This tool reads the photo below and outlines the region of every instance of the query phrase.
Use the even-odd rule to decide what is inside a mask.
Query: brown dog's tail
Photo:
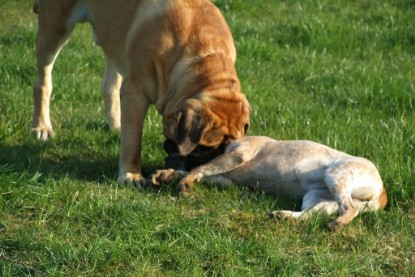
[[[35,0],[33,4],[33,12],[37,14],[38,14],[38,8],[39,2],[38,4],[39,0]]]

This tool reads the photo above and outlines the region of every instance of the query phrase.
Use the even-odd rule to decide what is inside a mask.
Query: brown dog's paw
[[[55,136],[55,132],[53,131],[52,127],[32,127],[31,130],[32,135],[38,140],[41,141],[46,141],[49,139],[54,137]]]
[[[136,173],[129,172],[122,174],[119,174],[118,181],[117,179],[118,184],[122,185],[139,187],[143,187],[143,188],[147,187],[147,181],[140,173]]]
[[[153,186],[161,187],[163,184],[170,183],[176,180],[179,176],[179,174],[173,169],[167,169],[165,170],[158,170],[153,174],[149,177],[149,183]]]

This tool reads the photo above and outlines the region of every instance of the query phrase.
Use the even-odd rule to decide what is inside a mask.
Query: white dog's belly
[[[309,190],[325,188],[324,179],[324,174],[326,167],[319,168],[315,168],[307,172],[295,170],[287,167],[287,163],[283,160],[276,162],[269,158],[273,156],[271,154],[270,156],[264,157],[247,162],[237,169],[224,174],[226,177],[231,179],[236,183],[241,184],[260,189],[273,194],[284,194],[294,199],[301,199]]]
[[[233,182],[255,188],[258,188],[268,193],[275,194],[285,194],[290,197],[294,199],[301,199],[306,192],[300,184],[298,179],[294,178],[294,176],[286,176],[286,178],[276,173],[271,171],[261,170],[257,168],[252,168],[248,163],[238,169],[224,174],[224,176],[234,181]]]

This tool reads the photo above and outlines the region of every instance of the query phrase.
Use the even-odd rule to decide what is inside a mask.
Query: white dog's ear
[[[188,107],[186,107],[178,112],[175,134],[175,139],[178,146],[179,152],[181,156],[186,156],[192,152],[196,148],[207,129],[207,125],[204,117],[201,110]]]

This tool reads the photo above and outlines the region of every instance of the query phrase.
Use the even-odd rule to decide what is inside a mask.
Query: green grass
[[[36,33],[36,17],[31,11],[31,1],[17,0],[3,0],[0,5],[0,275],[5,276],[268,276],[413,276],[415,272],[415,179],[413,173],[415,166],[415,3],[409,0],[300,1],[242,0],[215,0],[216,5],[223,11],[233,32],[238,54],[237,69],[245,92],[252,106],[250,135],[265,135],[281,139],[310,139],[371,160],[378,166],[389,194],[390,202],[385,211],[360,215],[343,230],[333,233],[328,230],[329,217],[317,216],[306,222],[268,220],[266,214],[273,209],[298,208],[300,204],[239,187],[221,189],[206,183],[196,186],[189,199],[175,198],[172,188],[142,190],[116,186],[119,143],[119,134],[109,132],[105,119],[100,89],[103,61],[100,48],[94,46],[90,26],[80,25],[57,61],[54,72],[54,90],[51,113],[57,136],[49,142],[39,143],[29,135],[32,112],[32,85],[35,78],[34,46]],[[142,164],[145,175],[163,166],[161,119],[152,108],[146,121]]]

